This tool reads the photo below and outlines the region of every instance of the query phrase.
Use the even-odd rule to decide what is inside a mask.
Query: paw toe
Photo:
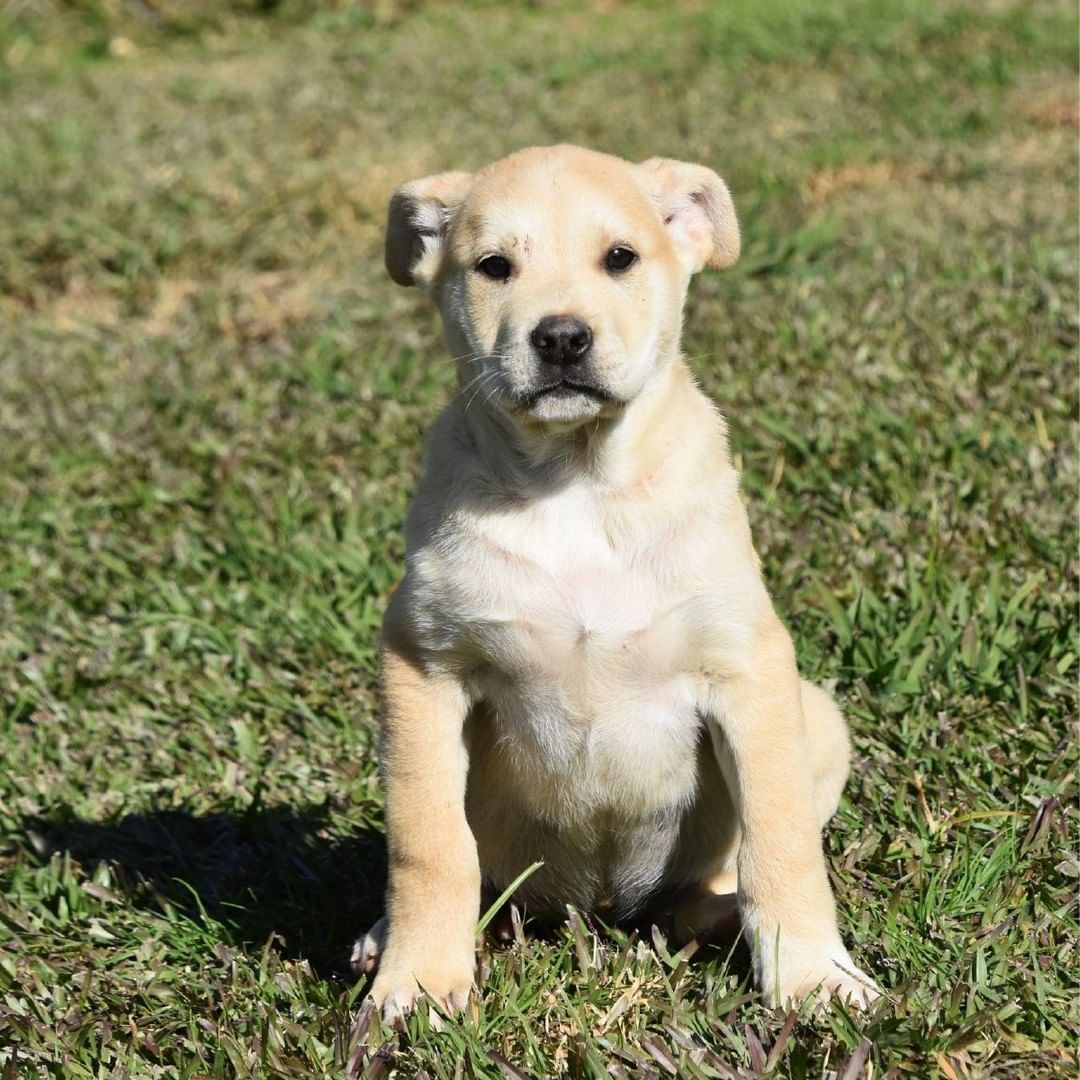
[[[404,1028],[405,1018],[414,1009],[418,992],[414,989],[399,989],[387,995],[383,1001],[381,1013],[385,1023],[394,1028],[400,1030]]]
[[[444,999],[444,1001],[448,1010],[458,1012],[463,1011],[467,1006],[469,1001],[471,990],[471,986],[465,985],[453,989]]]

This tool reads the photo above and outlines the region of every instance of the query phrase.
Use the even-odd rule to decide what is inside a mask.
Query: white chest
[[[700,659],[711,618],[703,613],[700,573],[702,538],[691,522],[635,532],[634,524],[605,513],[586,492],[570,491],[545,505],[486,526],[459,570],[455,602],[478,659],[474,693],[492,706],[503,757],[524,799],[540,814],[565,820],[608,808],[640,817],[692,799],[700,721],[696,707]]]

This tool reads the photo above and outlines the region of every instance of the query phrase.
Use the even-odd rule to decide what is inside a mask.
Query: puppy
[[[616,918],[632,915],[658,896],[680,891],[685,929],[707,931],[724,895],[735,892],[757,984],[769,1004],[791,1003],[817,990],[865,1005],[879,992],[852,961],[841,939],[821,845],[821,830],[836,809],[849,768],[847,725],[828,693],[799,679],[792,645],[763,584],[721,417],[695,384],[680,353],[682,311],[690,277],[705,266],[724,268],[736,261],[741,243],[733,203],[724,182],[709,168],[656,157],[640,164],[571,146],[524,149],[474,174],[449,172],[405,184],[391,198],[385,260],[394,282],[419,287],[439,308],[461,388],[434,428],[407,526],[407,572],[386,613],[382,644],[384,711],[380,754],[390,861],[386,916],[355,946],[354,968],[377,973],[371,994],[390,1020],[411,1008],[421,990],[452,1009],[464,1006],[473,983],[475,938],[482,884],[502,890],[535,860],[544,863],[516,893],[530,911],[562,911],[567,904]]]

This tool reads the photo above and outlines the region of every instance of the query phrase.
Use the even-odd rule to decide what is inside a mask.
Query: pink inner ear
[[[710,232],[707,222],[697,221],[686,223],[685,229],[686,235],[693,242],[698,243],[707,238]]]
[[[693,247],[697,253],[702,244],[711,244],[712,225],[702,206],[692,197],[674,208],[664,220],[677,243]]]

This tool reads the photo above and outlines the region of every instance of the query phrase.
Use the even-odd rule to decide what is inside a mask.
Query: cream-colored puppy
[[[355,948],[356,970],[377,973],[371,993],[390,1018],[411,1007],[419,990],[458,1008],[470,993],[482,882],[501,890],[534,860],[544,864],[518,892],[530,911],[579,908],[627,917],[658,896],[683,891],[682,923],[703,930],[718,896],[735,891],[758,985],[771,1004],[802,998],[817,989],[865,1003],[878,995],[840,940],[820,832],[835,810],[848,772],[847,728],[831,697],[798,677],[792,644],[763,586],[721,416],[694,383],[679,350],[682,310],[690,276],[705,266],[726,267],[739,256],[739,232],[729,190],[711,169],[662,158],[639,164],[569,146],[527,149],[474,174],[446,173],[403,185],[390,204],[385,260],[395,282],[420,287],[440,310],[462,387],[430,435],[422,478],[407,524],[407,574],[386,612],[382,658],[385,706],[381,750],[390,863],[386,916]]]

